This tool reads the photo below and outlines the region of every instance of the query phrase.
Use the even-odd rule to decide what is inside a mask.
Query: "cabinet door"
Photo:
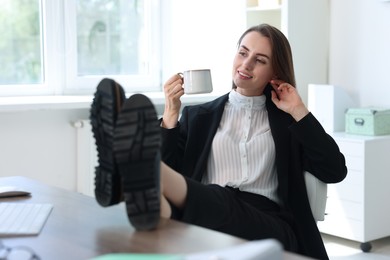
[[[329,32],[329,0],[283,0],[282,23],[282,29],[289,39],[292,49],[296,75],[297,87],[303,100],[307,101],[308,84],[327,84],[328,80],[327,76],[328,66]]]
[[[365,162],[365,142],[357,140],[350,140],[340,139],[335,138],[340,150],[345,157],[348,173],[346,177],[342,182],[335,184],[330,184],[329,189],[328,196],[331,198],[335,198],[342,201],[364,204],[364,178],[365,170],[364,172]],[[362,219],[363,212],[360,212],[360,216],[355,216],[355,218]]]
[[[323,223],[317,223],[321,232],[330,234],[357,241],[364,242],[364,158],[364,142],[358,141],[339,139],[335,138],[337,143],[346,160],[346,164],[348,171],[347,177],[342,182],[334,184],[328,184],[328,195],[325,219]]]
[[[320,232],[340,237],[356,241],[362,242],[366,242],[364,239],[364,226],[362,221],[353,219],[346,218],[342,218],[338,215],[329,214],[325,216],[325,221],[318,222],[318,227]]]
[[[319,228],[321,232],[326,233],[361,242],[366,242],[385,237],[390,235],[390,225],[388,225],[390,217],[390,207],[388,207],[387,199],[390,198],[390,191],[389,187],[390,179],[390,161],[388,157],[390,153],[390,136],[367,136],[349,135],[342,133],[335,133],[334,138],[345,157],[348,170],[347,178],[338,184],[328,184],[328,197],[325,220],[318,223]]]
[[[263,23],[267,23],[276,27],[281,30],[282,12],[282,6],[280,1],[270,0],[264,0],[260,1],[247,1],[246,18],[246,23],[247,27],[254,26]]]

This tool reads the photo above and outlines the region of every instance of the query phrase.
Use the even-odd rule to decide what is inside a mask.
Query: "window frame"
[[[160,42],[159,27],[160,22],[158,13],[159,7],[159,1],[151,0],[144,0],[144,4],[149,7],[151,12],[148,15],[150,19],[149,29],[154,33],[150,42],[151,56],[155,59],[151,63],[150,74],[143,76],[138,75],[134,76],[118,75],[100,75],[78,76],[77,73],[77,46],[76,33],[67,33],[76,31],[76,0],[66,0],[64,3],[64,8],[67,12],[64,19],[65,51],[67,57],[65,60],[65,94],[70,93],[79,93],[90,92],[91,86],[95,87],[102,78],[105,77],[113,78],[124,87],[126,91],[133,92],[140,92],[161,91],[161,78],[160,74],[161,61],[159,48],[161,48],[158,43]]]
[[[156,0],[145,0],[150,11],[149,16],[151,19],[148,25],[152,32],[152,38],[150,47],[152,52],[150,57],[154,58],[150,68],[150,74],[144,76],[124,75],[103,75],[83,76],[81,77],[77,75],[77,51],[76,10],[76,0],[40,0],[40,5],[41,17],[40,21],[41,37],[41,48],[43,80],[42,84],[30,84],[0,85],[0,96],[68,95],[77,95],[92,94],[97,84],[102,78],[107,77],[114,79],[122,85],[127,92],[142,92],[161,91],[161,50],[160,19],[161,15],[160,10],[160,1]]]

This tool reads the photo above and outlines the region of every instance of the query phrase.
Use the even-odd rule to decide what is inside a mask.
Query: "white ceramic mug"
[[[212,81],[211,77],[211,73],[210,69],[199,69],[195,70],[188,70],[178,74],[180,74],[183,77],[184,89],[185,94],[194,94],[209,93],[213,91]]]

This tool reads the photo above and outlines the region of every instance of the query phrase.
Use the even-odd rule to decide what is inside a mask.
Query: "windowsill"
[[[22,97],[0,97],[0,113],[3,112],[29,111],[34,110],[49,110],[72,109],[85,109],[90,108],[91,103],[93,98],[92,96],[24,96]],[[208,94],[184,95],[181,99],[183,105],[188,104],[197,103],[201,103],[213,100],[220,95],[213,93]],[[164,94],[160,92],[143,93],[150,98],[155,105],[164,105],[165,101],[164,98]],[[127,96],[131,96],[128,93]]]

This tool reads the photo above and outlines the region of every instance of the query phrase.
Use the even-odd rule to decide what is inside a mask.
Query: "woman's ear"
[[[277,78],[277,76],[276,75],[272,76],[272,77],[270,81],[271,83],[272,80],[276,80]]]

